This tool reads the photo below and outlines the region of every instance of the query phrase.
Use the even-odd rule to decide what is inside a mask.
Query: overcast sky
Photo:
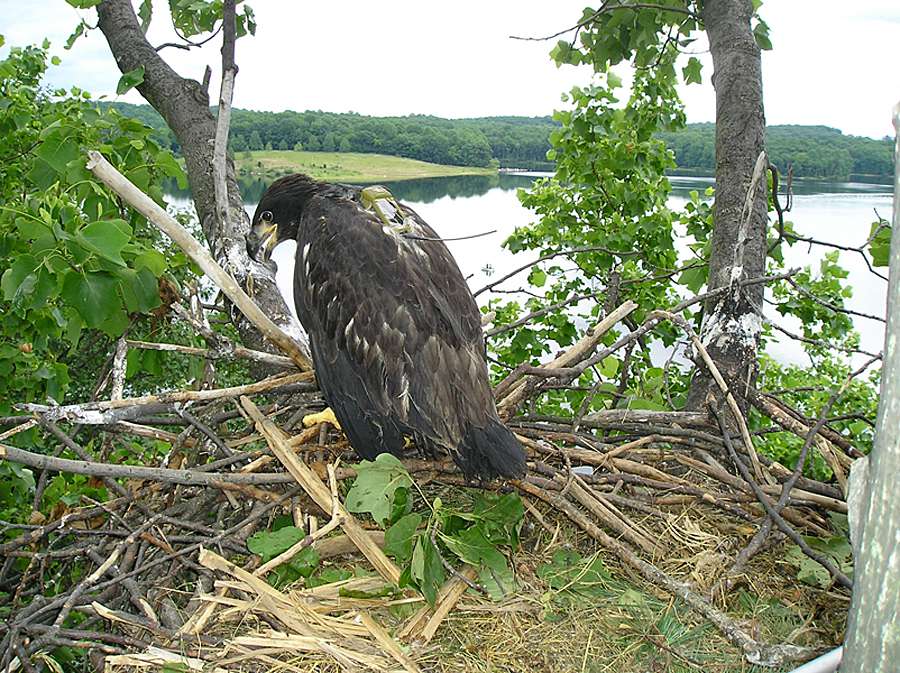
[[[237,60],[240,67],[234,103],[239,107],[264,110],[309,109],[377,115],[431,114],[446,117],[548,114],[561,106],[559,94],[589,79],[589,68],[555,67],[546,56],[553,43],[510,40],[509,35],[543,36],[573,25],[580,16],[586,0],[457,0],[451,3],[410,0],[303,2],[292,0],[256,0],[252,2],[259,25],[256,36],[238,40]],[[878,137],[892,135],[891,108],[900,98],[900,3],[896,0],[766,0],[761,13],[770,25],[774,51],[763,53],[766,116],[769,124],[824,124],[851,134]],[[76,11],[62,0],[0,0],[0,28],[8,47],[50,39],[64,63],[48,75],[54,85],[76,86],[114,100],[118,74],[102,35],[96,30],[67,53],[61,47],[81,16],[95,23],[95,11]],[[704,83],[682,89],[689,122],[713,121],[715,111],[710,58],[704,53]],[[166,48],[162,53],[181,74],[200,79],[206,63],[214,68],[219,58],[218,41],[203,49],[189,52]],[[156,45],[172,38],[164,2],[157,1],[155,19],[148,36]],[[135,91],[120,99],[141,103]]]

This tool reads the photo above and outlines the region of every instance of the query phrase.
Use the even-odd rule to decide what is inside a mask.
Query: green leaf
[[[610,355],[603,360],[600,364],[600,371],[602,376],[610,379],[615,377],[619,369],[619,360],[614,356]]]
[[[67,3],[74,7],[78,9],[88,9],[95,6],[99,4],[103,0],[66,0]]]
[[[753,30],[753,34],[757,44],[761,50],[772,50],[773,46],[770,37],[769,27],[763,19],[759,19]]]
[[[434,606],[438,591],[445,578],[444,569],[438,552],[427,535],[419,535],[412,554],[412,559],[410,567],[410,575],[413,580],[429,604]]]
[[[73,46],[76,41],[83,35],[87,26],[86,22],[83,19],[76,27],[74,31],[70,35],[67,39],[64,48],[69,51]]]
[[[357,476],[346,498],[346,505],[348,510],[355,513],[369,512],[376,521],[382,524],[390,518],[395,493],[398,489],[411,487],[413,482],[405,468],[395,456],[386,453],[378,455],[374,461],[363,461],[355,466]]]
[[[558,591],[562,591],[594,597],[608,596],[612,593],[610,584],[611,576],[599,556],[594,556],[587,560],[583,559],[575,550],[557,550],[549,563],[539,566],[536,574],[552,588]]]
[[[478,578],[479,584],[486,589],[491,598],[496,601],[500,600],[514,592],[516,588],[516,582],[514,574],[508,565],[504,564],[503,568],[498,568],[486,566],[480,567]]]
[[[161,151],[155,156],[156,163],[168,176],[174,178],[178,185],[179,189],[185,190],[188,185],[186,175],[180,164],[171,152],[167,151]]]
[[[693,56],[689,58],[687,65],[682,70],[684,81],[687,84],[695,83],[699,84],[702,80],[701,73],[702,65],[699,59]]]
[[[517,493],[510,493],[499,495],[484,493],[476,496],[473,508],[473,515],[480,523],[480,527],[488,541],[494,544],[507,544],[513,546],[518,545],[518,532],[524,517],[524,507]]]
[[[391,505],[391,513],[387,522],[395,522],[412,511],[412,498],[410,488],[402,487],[397,489],[394,493],[393,501]]]
[[[138,16],[140,19],[141,30],[146,34],[148,28],[152,18],[152,0],[142,0],[138,12]]]
[[[570,64],[577,65],[581,59],[580,53],[573,49],[570,43],[565,40],[559,40],[555,46],[551,50],[549,55],[554,62],[558,67],[565,64]]]
[[[14,301],[28,294],[33,288],[38,278],[34,275],[35,270],[38,265],[34,257],[26,254],[18,256],[9,268],[5,271],[0,279],[0,290],[2,290],[4,301]],[[34,278],[29,288],[25,282],[30,277]]]
[[[872,262],[875,267],[885,267],[889,266],[892,229],[885,221],[871,223],[870,235],[869,252],[872,257]]]
[[[131,239],[132,233],[130,226],[122,220],[100,220],[87,225],[78,232],[76,240],[87,248],[104,258],[120,266],[126,266],[121,256],[121,252]]]
[[[320,559],[318,551],[311,545],[304,548],[292,558],[288,562],[291,568],[299,573],[302,577],[309,577],[312,573],[320,564]]]
[[[134,87],[143,83],[144,79],[144,66],[142,64],[136,68],[123,74],[119,80],[117,85],[116,92],[119,96],[124,94]]]
[[[122,302],[117,293],[118,282],[116,278],[107,272],[94,272],[82,273],[75,271],[71,271],[65,275],[61,294],[64,300],[78,312],[89,327],[99,327],[118,313],[123,313]]]
[[[57,174],[64,175],[69,162],[79,158],[80,152],[77,140],[71,134],[71,130],[65,126],[54,130],[43,138],[42,142],[35,151],[35,154],[48,164]]]
[[[466,563],[476,566],[484,566],[499,570],[506,568],[506,558],[486,538],[480,527],[476,525],[469,528],[454,536],[441,534],[441,539],[447,546],[449,550]]]
[[[155,277],[161,276],[165,271],[167,267],[166,258],[156,250],[149,249],[136,256],[133,263],[135,269],[147,268]]]
[[[404,516],[386,530],[384,540],[385,552],[393,556],[400,564],[405,563],[410,559],[417,530],[422,521],[422,516],[416,512]]]
[[[529,273],[528,280],[530,284],[536,287],[541,287],[545,284],[547,277],[546,272],[541,269],[537,267],[533,267]]]
[[[45,190],[52,186],[57,180],[57,172],[44,160],[37,158],[30,169],[27,173],[28,179],[37,187],[42,190]]]
[[[351,571],[343,568],[326,567],[308,579],[307,586],[311,588],[322,585],[342,581],[350,578],[354,575]]]
[[[285,551],[307,536],[305,531],[294,526],[285,526],[275,531],[259,531],[247,539],[247,548],[253,553],[259,555],[264,563]]]
[[[126,268],[119,273],[120,283],[126,308],[130,313],[145,313],[160,305],[160,301],[157,278],[145,267],[136,272]]]

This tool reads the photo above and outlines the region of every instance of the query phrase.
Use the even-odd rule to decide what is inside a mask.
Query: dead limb
[[[289,336],[266,315],[227,272],[213,259],[206,247],[201,244],[162,208],[136,187],[107,161],[99,152],[90,151],[87,167],[98,178],[167,235],[193,259],[203,271],[259,330],[275,345],[288,355],[303,372],[311,369],[311,363],[295,340]]]
[[[16,409],[37,414],[40,418],[56,422],[61,421],[75,422],[84,425],[104,425],[130,419],[128,414],[104,413],[134,407],[152,407],[190,401],[207,401],[260,393],[300,383],[307,383],[315,380],[312,372],[307,371],[268,379],[252,384],[219,389],[173,391],[155,395],[70,405],[56,406],[27,403],[14,405]]]

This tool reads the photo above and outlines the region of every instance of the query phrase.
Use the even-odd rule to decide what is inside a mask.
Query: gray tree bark
[[[209,96],[198,81],[181,77],[164,61],[146,39],[141,29],[130,0],[104,0],[98,5],[99,27],[105,36],[121,72],[128,72],[140,66],[144,66],[144,82],[136,87],[143,96],[162,116],[175,135],[182,149],[193,199],[203,232],[214,258],[227,271],[246,289],[260,307],[279,327],[306,347],[306,339],[290,312],[275,283],[273,267],[259,264],[250,258],[246,248],[245,237],[249,230],[249,218],[244,210],[231,157],[226,159],[227,213],[225,218],[217,216],[213,162],[216,121],[210,109]],[[238,311],[232,311],[232,319],[246,347],[273,352],[273,348],[255,328]]]
[[[868,497],[863,498],[859,552],[855,560],[854,585],[846,638],[844,659],[839,671],[843,673],[890,673],[898,670],[900,659],[900,500],[896,492],[897,476],[900,472],[900,238],[896,233],[900,228],[900,102],[894,110],[894,124],[897,137],[895,148],[895,184],[887,313],[888,317],[881,389],[874,448],[869,458],[868,475]]]
[[[716,96],[716,191],[708,286],[711,291],[738,281],[764,275],[766,254],[767,198],[765,171],[755,170],[765,147],[765,131],[760,50],[755,41],[750,25],[753,9],[751,0],[704,0],[701,15],[709,40],[714,68],[713,80]],[[761,327],[760,318],[764,287],[759,283],[707,303],[700,337],[743,410],[747,406],[742,391],[754,383],[757,372],[757,351]],[[691,409],[703,409],[709,394],[718,399],[721,393],[706,369],[699,366],[692,383],[688,403]]]

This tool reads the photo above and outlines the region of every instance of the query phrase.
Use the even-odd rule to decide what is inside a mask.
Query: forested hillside
[[[891,176],[893,163],[891,141],[844,135],[838,129],[822,126],[781,125],[767,127],[767,147],[771,161],[783,172],[792,163],[795,176],[847,179],[851,176]],[[713,123],[690,125],[679,131],[659,135],[675,153],[679,171],[700,175],[713,175],[715,168],[715,128]]]
[[[232,116],[231,147],[236,153],[248,150],[292,150],[358,152],[387,154],[443,164],[486,167],[495,158],[501,165],[548,168],[552,166],[545,158],[549,147],[549,134],[556,125],[551,118],[504,117],[452,120],[423,115],[413,115],[405,117],[372,117],[351,113],[333,113],[310,111],[300,113],[289,111],[276,113],[235,109]],[[115,103],[115,107],[124,113],[140,119],[154,128],[158,139],[176,150],[177,143],[157,113],[150,106]]]
[[[503,167],[552,169],[545,155],[550,148],[549,135],[559,125],[549,117],[491,117],[453,120],[421,115],[402,117],[370,117],[354,113],[302,112],[265,112],[234,109],[230,144],[234,151],[303,149],[311,151],[381,153],[449,165],[488,166],[494,159]],[[822,126],[785,125],[768,127],[768,147],[771,159],[783,171],[792,162],[795,176],[846,179],[857,175],[886,177],[892,175],[892,146],[891,141],[844,135],[839,130]],[[681,131],[660,133],[661,137],[675,154],[679,172],[698,175],[713,175],[715,168],[714,144],[715,138],[714,124],[689,124]],[[153,127],[159,140],[177,151],[177,144],[157,113],[150,106],[115,103],[109,104]]]

